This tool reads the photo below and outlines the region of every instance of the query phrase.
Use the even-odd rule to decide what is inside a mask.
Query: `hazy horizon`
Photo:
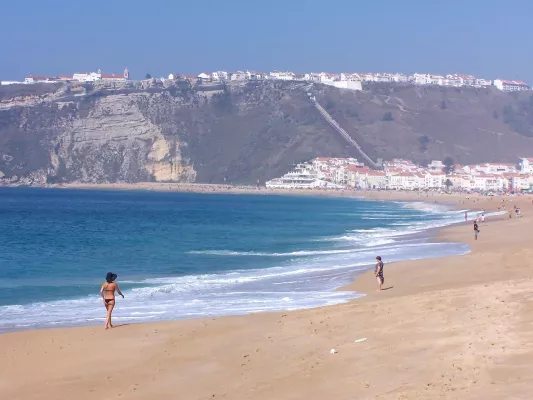
[[[413,0],[402,2],[380,0],[365,4],[341,0],[325,4],[317,0],[286,2],[275,0],[253,3],[237,0],[222,3],[207,0],[198,5],[191,2],[155,0],[148,4],[138,0],[105,2],[101,0],[77,4],[64,0],[51,0],[44,4],[36,0],[25,2],[11,2],[3,7],[4,20],[0,26],[0,36],[10,38],[4,41],[2,61],[0,65],[0,80],[21,80],[28,74],[57,75],[101,69],[107,73],[121,73],[127,66],[133,79],[143,78],[146,73],[159,77],[174,72],[190,74],[220,70],[253,70],[267,72],[277,69],[298,72],[423,72],[440,74],[455,73],[471,74],[488,79],[512,79],[533,82],[533,53],[527,29],[533,4],[522,0],[502,2],[497,0],[461,2],[453,0],[444,4]]]

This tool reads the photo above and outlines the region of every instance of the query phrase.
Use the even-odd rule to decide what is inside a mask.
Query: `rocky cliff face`
[[[358,156],[356,152],[324,121],[306,97],[309,91],[372,157],[408,157],[418,161],[451,156],[458,162],[469,162],[499,160],[514,161],[518,155],[533,155],[533,103],[528,94],[510,95],[491,89],[452,89],[378,85],[366,87],[362,93],[299,82],[250,82],[238,84],[190,87],[186,84],[172,83],[165,86],[151,82],[140,82],[105,87],[100,84],[77,86],[51,85],[26,85],[15,87],[0,87],[0,180],[30,184],[72,182],[86,183],[156,181],[164,182],[253,183],[266,180],[286,172],[292,164],[318,156]]]

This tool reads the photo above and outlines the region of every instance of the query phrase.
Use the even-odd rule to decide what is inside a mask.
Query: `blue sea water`
[[[0,332],[32,328],[103,323],[105,314],[98,292],[107,271],[118,273],[118,282],[126,298],[117,300],[114,322],[138,322],[306,308],[341,303],[362,294],[334,290],[351,281],[358,272],[373,267],[375,255],[381,255],[386,263],[399,260],[462,254],[468,252],[468,246],[458,243],[436,243],[429,240],[426,230],[461,221],[464,213],[433,204],[365,201],[354,197],[336,198],[330,197],[170,193],[143,191],[89,191],[41,189],[0,188]]]

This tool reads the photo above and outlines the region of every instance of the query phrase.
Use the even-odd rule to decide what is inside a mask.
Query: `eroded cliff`
[[[533,155],[533,97],[528,93],[508,94],[492,89],[461,89],[388,85],[366,86],[364,92],[355,92],[302,82],[253,82],[190,87],[186,84],[172,83],[165,85],[151,81],[112,86],[92,85],[24,85],[17,87],[0,87],[0,178],[5,182],[31,184],[74,182],[90,183],[156,181],[165,182],[250,183],[261,182],[284,173],[292,164],[318,156],[358,156],[356,152],[327,124],[309,101],[307,93],[312,92],[320,103],[373,158],[407,157],[419,161],[452,156],[457,162],[496,161],[514,161],[518,155]]]

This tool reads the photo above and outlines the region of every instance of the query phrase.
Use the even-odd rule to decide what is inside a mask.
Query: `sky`
[[[21,80],[28,74],[56,75],[95,71],[100,67],[104,73],[121,73],[127,66],[133,79],[142,78],[148,73],[155,77],[166,76],[171,73],[197,74],[201,72],[247,70],[267,72],[277,69],[298,72],[418,72],[442,74],[459,72],[489,79],[521,79],[533,85],[533,0],[450,0],[446,1],[414,0],[199,0],[128,0],[1,0],[0,13],[0,80]]]

